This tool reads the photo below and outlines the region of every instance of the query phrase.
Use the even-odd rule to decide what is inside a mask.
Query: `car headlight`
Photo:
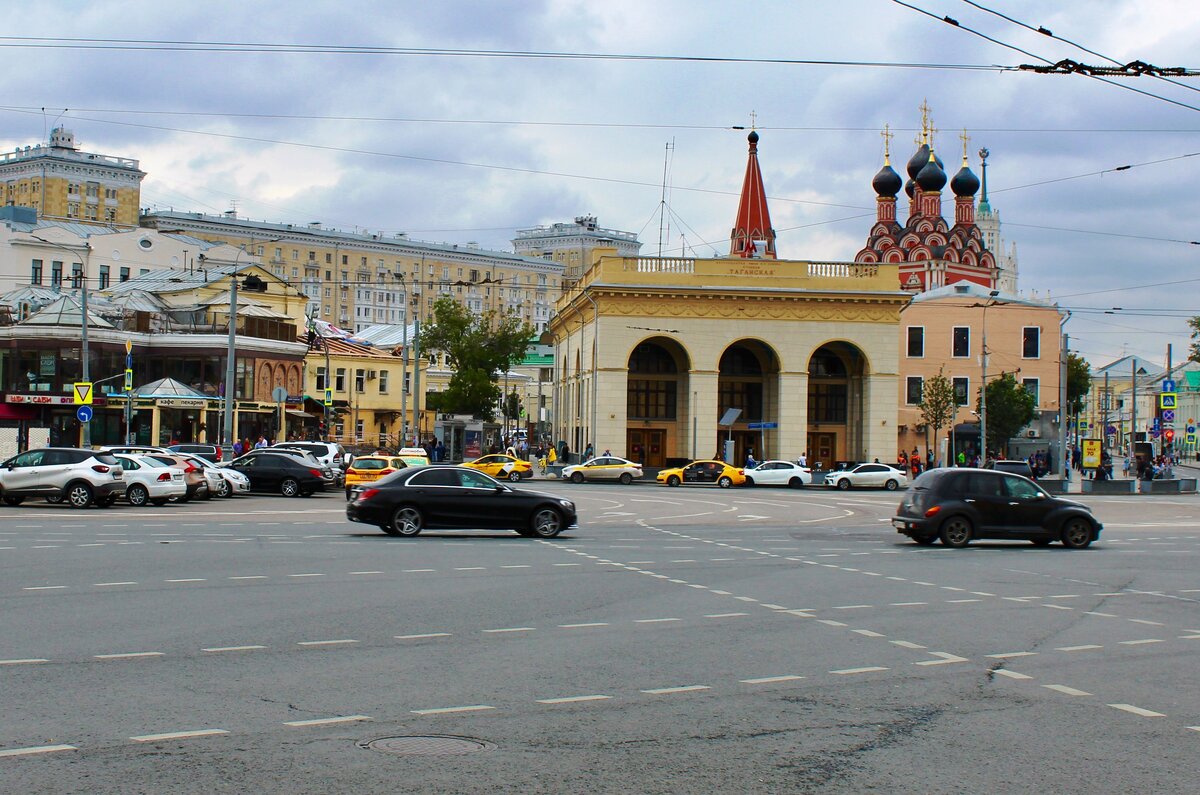
[[[558,502],[563,506],[572,510],[575,508],[574,503],[568,500],[563,499]]]

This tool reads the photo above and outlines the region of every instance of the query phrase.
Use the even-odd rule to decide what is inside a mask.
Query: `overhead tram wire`
[[[1007,43],[964,25],[954,18],[947,16],[940,17],[924,9],[901,0],[892,0],[892,2],[938,21],[945,23],[997,45],[1023,54],[1049,65],[1053,65],[1052,60]],[[1200,107],[1173,99],[1096,75],[1080,72],[1082,76],[1116,87],[1152,98],[1190,110],[1200,112]]]
[[[1118,66],[1124,66],[1122,62],[1112,57],[1098,52],[1076,42],[1057,35],[1043,26],[1036,27],[981,4],[972,0],[961,0],[965,3],[987,13],[997,16],[1013,24],[1031,31],[1065,43],[1082,51],[1108,61]],[[1150,73],[1149,76],[1189,90],[1200,92],[1200,87],[1193,86],[1161,75]]]

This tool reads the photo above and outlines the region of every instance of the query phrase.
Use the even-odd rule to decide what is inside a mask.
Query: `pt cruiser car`
[[[993,470],[960,468],[941,468],[928,471],[917,478],[905,494],[892,522],[898,532],[923,545],[930,545],[940,539],[944,545],[957,548],[965,547],[974,539],[1028,540],[1041,547],[1059,540],[1067,548],[1084,549],[1099,537],[1102,526],[1093,516],[1090,507],[1074,501],[1051,496],[1030,479]]]

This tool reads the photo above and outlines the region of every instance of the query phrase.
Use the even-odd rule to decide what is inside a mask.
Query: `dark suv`
[[[940,468],[924,472],[907,490],[892,522],[898,532],[923,545],[929,545],[940,539],[945,546],[963,548],[974,539],[996,539],[1027,540],[1041,547],[1060,540],[1068,548],[1084,549],[1099,537],[1102,526],[1092,515],[1090,508],[1080,503],[1052,496],[1027,477],[984,469]]]

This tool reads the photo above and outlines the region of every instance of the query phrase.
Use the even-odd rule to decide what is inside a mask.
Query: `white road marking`
[[[14,665],[35,664],[48,662],[50,660],[43,658],[26,658],[24,659],[16,659],[0,660],[0,665]]]
[[[0,757],[5,757],[31,755],[72,750],[78,750],[77,746],[62,744],[56,745],[48,745],[0,750]]]
[[[857,604],[855,605],[850,605],[836,606],[831,609],[842,610],[860,609],[869,608],[874,606],[866,604]]]
[[[634,620],[634,623],[660,623],[682,621],[678,618],[659,618],[657,619],[648,619]]]
[[[758,602],[759,600],[755,598],[746,596],[738,596],[734,598],[739,601],[750,602]]]
[[[829,626],[842,627],[848,626],[847,624],[840,622],[832,620],[826,619],[819,619],[818,622]]]
[[[544,699],[537,700],[537,703],[548,704],[557,704],[595,701],[611,699],[613,696],[596,694],[597,695],[589,695]]]
[[[713,594],[724,595],[731,595],[731,592],[726,591],[722,590],[712,589]]]
[[[195,730],[136,736],[130,737],[129,739],[136,742],[152,742],[177,739],[183,739],[228,734],[228,730],[218,729],[204,729],[200,730]]]
[[[290,574],[285,576],[292,578],[301,578],[316,577],[327,576],[322,573],[304,573],[302,574]]]
[[[1142,708],[1127,704],[1109,704],[1110,707],[1144,717],[1166,717],[1163,713],[1156,712]]]
[[[1012,679],[1021,680],[1029,680],[1034,677],[1027,675],[1013,671],[1002,669],[996,669],[995,673]]]
[[[881,633],[864,629],[856,629],[851,631],[853,632],[867,637],[886,637]]]
[[[167,579],[163,582],[176,583],[197,582],[201,582],[208,581],[204,578],[181,578],[177,579]]]
[[[551,566],[562,567],[567,567],[580,566],[583,564],[577,563],[555,563]],[[599,559],[592,556],[587,556],[593,559]]]
[[[914,665],[925,666],[929,666],[942,665],[969,661],[967,658],[944,652],[928,652],[931,654],[942,659],[915,662]]]
[[[641,692],[652,695],[669,694],[706,690],[710,689],[709,686],[695,685],[683,686],[660,688],[642,690]]]
[[[120,582],[112,582],[96,583],[92,585],[95,587],[123,586],[132,585],[136,585],[139,583],[132,581],[124,581]]]
[[[1100,649],[1104,647],[1100,645],[1090,644],[1085,645],[1062,647],[1057,647],[1056,650],[1060,651],[1069,652]]]
[[[105,660],[128,659],[138,658],[159,657],[166,656],[161,652],[138,652],[134,653],[122,653],[94,655],[95,659]]]
[[[411,569],[403,570],[403,573],[418,573],[435,572],[435,569],[423,568],[425,569]]]
[[[269,577],[265,575],[249,575],[247,576],[231,576],[227,579],[234,580],[247,580],[264,579],[268,579]]]
[[[733,612],[731,613],[708,614],[703,617],[708,618],[716,618],[739,617],[750,615],[748,613],[740,612]]]
[[[559,625],[559,628],[585,628],[606,626],[610,625],[606,622],[590,622],[586,623],[580,623]]]
[[[505,569],[532,568],[532,566],[528,564],[520,564],[516,565],[503,565],[499,568]]]
[[[379,571],[352,571],[348,573],[351,575],[375,575],[382,574],[385,572]]]
[[[902,602],[898,603],[890,603],[889,606],[920,606],[927,605],[927,602]]]
[[[1146,624],[1144,625],[1164,626],[1163,622],[1159,622],[1155,621],[1140,619],[1127,619],[1133,623]]]
[[[43,586],[25,587],[21,590],[32,591],[47,590],[64,589],[68,587],[64,585],[56,585],[54,586]]]
[[[531,627],[513,627],[509,628],[489,629],[482,630],[482,632],[491,634],[535,631],[535,628]]]
[[[885,667],[873,666],[865,667],[835,670],[829,672],[830,674],[839,675],[850,675],[873,672],[885,671],[890,669]]]
[[[263,645],[244,645],[242,646],[216,647],[202,648],[202,651],[212,653],[256,650],[268,648]]]
[[[492,710],[496,707],[485,705],[472,705],[470,706],[450,707],[419,710],[412,710],[412,714],[423,715],[445,714]]]
[[[309,641],[298,642],[298,645],[308,647],[335,645],[341,645],[356,644],[360,641],[352,639],[339,639],[335,640]]]
[[[805,677],[798,675],[782,675],[751,679],[740,680],[741,683],[750,684],[765,684],[804,679]]]
[[[907,641],[901,640],[891,640],[890,643],[904,648],[913,649],[925,649],[925,646]]]
[[[962,599],[946,600],[948,604],[975,603],[982,601],[983,600],[971,598],[966,598]]]
[[[304,720],[283,722],[283,725],[293,727],[300,727],[315,726],[355,722],[368,721],[374,720],[370,716],[360,715],[345,716]]]
[[[1086,614],[1099,616],[1106,617],[1120,617],[1115,614],[1108,613],[1096,611],[1085,611]]]
[[[1042,687],[1067,695],[1074,696],[1091,696],[1091,693],[1063,685],[1055,684],[1049,685],[1042,685]]]
[[[1163,642],[1163,639],[1141,639],[1137,640],[1123,641],[1119,642],[1120,645],[1143,645]]]
[[[984,656],[993,659],[1004,659],[1031,656],[1036,656],[1037,653],[1033,652],[1013,652],[1009,653],[988,654]]]
[[[456,567],[452,570],[459,571],[466,571],[485,570],[486,567],[478,566],[471,567]]]
[[[395,639],[405,640],[416,639],[421,639],[441,637],[447,637],[451,636],[451,633],[441,632],[436,632],[434,633],[412,634],[406,635],[394,636]]]

